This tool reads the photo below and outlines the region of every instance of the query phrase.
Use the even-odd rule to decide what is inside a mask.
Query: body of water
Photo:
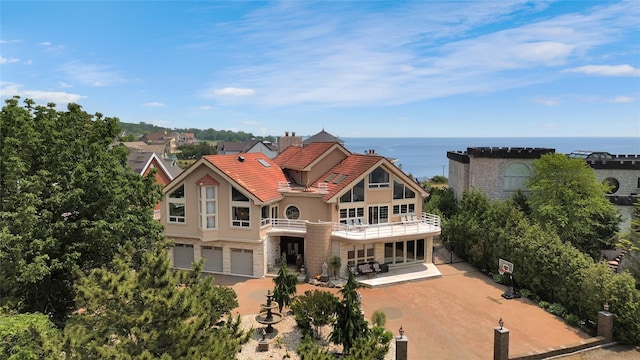
[[[555,149],[556,153],[563,153],[567,154],[577,150],[600,151],[608,152],[614,155],[631,154],[640,155],[640,138],[635,137],[615,138],[583,138],[579,137],[567,138],[557,138],[550,137],[546,138],[342,138],[345,142],[345,147],[353,153],[363,154],[367,151],[373,149],[378,154],[386,157],[398,159],[396,163],[406,172],[420,179],[429,178],[438,175],[448,176],[448,164],[447,151],[465,151],[469,147],[521,147],[550,148]]]

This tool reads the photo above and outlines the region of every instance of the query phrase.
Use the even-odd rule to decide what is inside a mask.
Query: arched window
[[[527,191],[526,183],[531,176],[531,172],[528,166],[524,164],[520,163],[514,163],[509,165],[505,171],[504,176],[504,191],[516,191],[518,190]]]

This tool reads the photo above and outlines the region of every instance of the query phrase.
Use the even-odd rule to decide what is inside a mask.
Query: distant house
[[[513,147],[509,148],[493,147],[471,147],[464,151],[450,151],[446,153],[449,160],[449,188],[453,190],[456,197],[460,199],[464,190],[475,189],[484,193],[492,200],[502,200],[510,198],[517,190],[528,192],[526,183],[533,174],[533,161],[548,153],[555,153],[555,149],[545,148],[523,148]],[[613,155],[606,152],[590,151],[575,151],[566,156],[583,159],[595,172],[596,178],[601,182],[607,182],[611,187],[611,191],[606,195],[609,199],[623,215],[624,221],[620,226],[623,230],[628,228],[633,215],[633,204],[638,201],[638,195],[640,191],[640,155]]]
[[[335,255],[342,259],[341,277],[347,275],[347,264],[354,269],[363,264],[380,264],[391,272],[418,264],[431,266],[433,237],[440,234],[440,217],[422,212],[423,201],[427,195],[423,188],[387,159],[376,154],[353,154],[338,142],[313,142],[305,146],[289,146],[273,159],[260,152],[204,156],[174,179],[165,189],[165,197],[161,205],[161,221],[165,228],[165,235],[176,243],[169,255],[175,268],[190,268],[193,261],[205,259],[205,271],[251,277],[263,277],[270,266],[278,263],[284,254],[286,262],[295,263],[296,259],[302,259],[310,276],[321,275],[323,263]]]
[[[302,143],[303,146],[305,146],[315,142],[336,142],[342,144],[340,145],[344,145],[344,141],[341,139],[327,132],[323,129],[321,131],[305,139]],[[295,133],[293,133],[293,136],[295,136]]]
[[[161,131],[154,133],[148,133],[143,135],[138,138],[138,140],[150,145],[164,146],[166,154],[174,154],[176,151],[176,140],[171,134],[166,131]]]
[[[237,142],[218,142],[216,148],[216,154],[222,155],[227,154],[257,153],[261,153],[271,159],[277,155],[277,147],[269,142],[258,140],[249,140],[251,141]]]
[[[164,187],[171,182],[175,176],[179,175],[182,170],[178,167],[169,165],[154,152],[136,151],[130,151],[127,161],[128,166],[136,173],[142,176],[145,176],[150,173],[152,169],[157,169],[155,174],[156,182]],[[155,206],[154,218],[160,219],[160,203]]]
[[[174,132],[170,134],[176,141],[176,146],[185,145],[189,145],[196,144],[199,140],[196,138],[194,133],[184,132]]]

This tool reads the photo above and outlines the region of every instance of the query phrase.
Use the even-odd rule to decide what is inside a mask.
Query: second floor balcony
[[[347,240],[373,240],[407,235],[428,236],[439,235],[441,230],[441,221],[439,216],[422,212],[421,216],[409,216],[403,217],[401,222],[393,222],[374,224],[365,224],[356,222],[344,223],[331,223],[332,233],[332,237],[341,238]],[[306,232],[306,220],[271,219],[272,228],[267,232],[271,235],[284,234],[303,236]]]

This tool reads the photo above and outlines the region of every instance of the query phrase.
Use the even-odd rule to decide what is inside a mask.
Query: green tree
[[[343,353],[349,353],[354,344],[358,339],[369,335],[369,329],[360,307],[361,305],[357,291],[358,285],[354,274],[349,271],[349,277],[347,282],[341,291],[342,299],[337,309],[333,330],[330,336],[330,340],[335,343],[343,345]]]
[[[374,326],[367,336],[356,339],[354,344],[348,356],[343,359],[348,360],[358,360],[362,359],[383,360],[388,352],[389,351],[390,343],[393,338],[393,334],[382,327]]]
[[[316,336],[320,335],[318,329],[322,327],[333,323],[339,302],[336,296],[331,293],[326,291],[316,290],[311,291],[307,290],[303,295],[295,297],[291,304],[291,308],[294,314],[297,325],[302,329],[303,333],[308,334],[312,332],[311,330],[315,328]]]
[[[334,255],[329,258],[329,264],[331,267],[333,271],[334,279],[338,278],[337,277],[337,273],[341,266],[341,259],[339,256],[335,255]]]
[[[296,285],[298,284],[297,275],[289,272],[286,260],[286,255],[283,254],[278,275],[273,279],[274,285],[273,297],[279,307],[279,311],[282,312],[283,308],[291,303],[293,295],[295,295],[297,291]]]
[[[113,270],[102,268],[95,269],[79,280],[77,304],[80,310],[70,318],[65,329],[65,349],[68,359],[95,359],[100,358],[135,359],[225,359],[234,358],[244,344],[249,340],[252,333],[240,330],[240,317],[231,316],[231,312],[238,304],[235,292],[229,287],[214,285],[212,276],[201,276],[202,262],[195,264],[192,271],[172,271],[165,248],[159,247],[142,253],[140,267],[136,270],[133,247],[127,245],[114,260]]]
[[[0,314],[0,358],[11,360],[35,360],[44,359],[48,360],[61,359],[60,352],[60,341],[62,337],[60,332],[49,319],[46,315],[37,313],[33,314]]]
[[[445,219],[452,217],[457,211],[457,201],[453,192],[451,189],[447,188],[442,189],[438,188],[431,188],[429,197],[428,201],[423,208],[424,212],[441,214]]]
[[[216,154],[216,147],[212,144],[205,141],[200,142],[195,144],[191,144],[181,145],[177,147],[178,152],[176,157],[179,159],[198,159],[205,155],[212,155]]]
[[[631,225],[628,234],[620,240],[618,247],[625,250],[626,252],[619,267],[621,271],[628,271],[636,280],[636,285],[640,287],[640,202],[636,202],[634,205],[634,214],[631,220]]]
[[[596,179],[594,170],[582,159],[570,158],[562,154],[547,154],[534,161],[534,173],[529,183],[532,217],[546,229],[557,233],[563,241],[567,242],[596,259],[601,258],[600,250],[614,245],[620,217],[614,206],[605,196],[606,187]]]
[[[373,326],[382,327],[386,324],[386,315],[383,311],[379,310],[375,310],[373,314],[372,313],[371,322],[375,325]]]
[[[110,264],[119,247],[126,242],[131,242],[136,249],[147,248],[162,238],[162,227],[153,217],[153,206],[162,198],[162,193],[153,176],[141,177],[127,166],[127,152],[125,148],[111,146],[119,133],[117,118],[104,118],[101,114],[89,115],[76,104],[69,104],[66,111],[57,111],[54,104],[35,106],[32,100],[27,99],[24,106],[18,106],[18,96],[5,101],[0,117],[0,223],[0,301],[22,312],[39,312],[52,315],[59,324],[74,307],[74,286],[78,272]]]
[[[322,348],[316,344],[311,336],[305,335],[302,339],[297,348],[296,351],[299,355],[301,360],[333,360],[336,358],[326,350]]]

